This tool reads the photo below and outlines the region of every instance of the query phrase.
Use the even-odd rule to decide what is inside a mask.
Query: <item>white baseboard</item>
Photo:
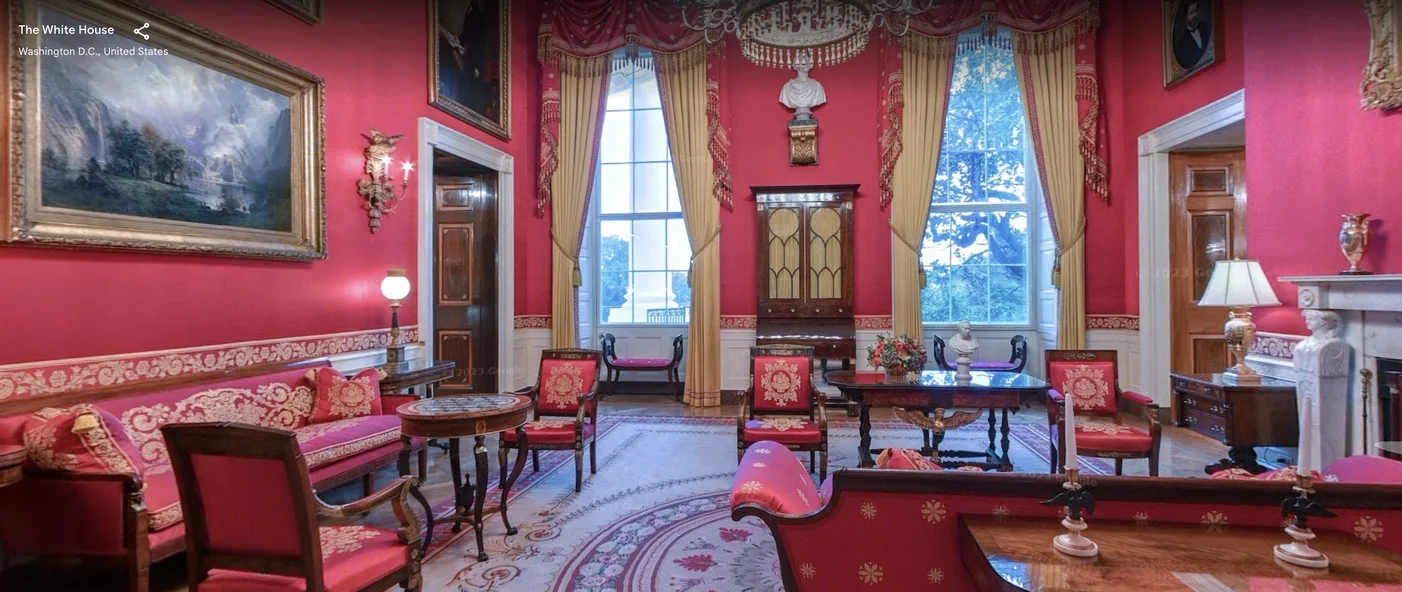
[[[721,360],[721,389],[731,391],[743,390],[749,387],[749,376],[750,348],[756,344],[756,331],[752,329],[721,329],[720,334]]]
[[[1120,389],[1143,392],[1140,336],[1138,331],[1118,329],[1092,329],[1086,331],[1086,348],[1096,350],[1113,350],[1117,352]],[[1156,402],[1163,406],[1171,404],[1167,399],[1159,401],[1156,396]]]

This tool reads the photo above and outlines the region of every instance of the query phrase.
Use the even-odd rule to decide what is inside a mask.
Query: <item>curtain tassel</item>
[[[572,282],[573,286],[577,288],[582,285],[582,273],[580,269],[577,264],[572,271]]]
[[[1052,285],[1059,290],[1061,287],[1061,253],[1056,253],[1052,271]]]

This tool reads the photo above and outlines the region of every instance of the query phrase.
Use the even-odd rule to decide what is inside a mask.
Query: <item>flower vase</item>
[[[885,367],[885,381],[888,383],[902,383],[907,381],[907,372],[903,366],[894,365]]]

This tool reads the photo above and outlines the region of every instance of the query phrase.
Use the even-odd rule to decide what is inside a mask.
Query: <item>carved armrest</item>
[[[1121,391],[1120,394],[1119,402],[1129,407],[1131,412],[1154,425],[1158,424],[1158,411],[1160,407],[1153,399],[1141,393],[1133,391]]]
[[[382,489],[364,498],[342,505],[327,505],[314,490],[313,495],[319,516],[327,518],[345,519],[364,514],[388,502],[392,504],[392,509],[402,528],[398,532],[400,542],[416,549],[419,541],[421,528],[419,519],[408,506],[412,488],[416,486],[418,480],[411,476],[401,476]]]
[[[1064,402],[1064,395],[1054,388],[1047,391],[1047,400],[1046,404],[1049,424],[1056,424],[1060,422],[1061,408]]]
[[[814,397],[816,404],[820,433],[826,436],[828,425],[825,407],[825,396],[815,388],[810,387],[811,391],[811,396]]]

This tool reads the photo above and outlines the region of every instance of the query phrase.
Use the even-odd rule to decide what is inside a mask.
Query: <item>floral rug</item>
[[[600,425],[598,475],[586,476],[581,493],[573,492],[573,454],[567,450],[542,453],[539,473],[527,466],[511,495],[511,516],[521,532],[508,537],[497,515],[486,519],[486,562],[476,562],[476,541],[469,528],[453,534],[448,525],[439,525],[424,568],[425,591],[465,591],[644,592],[776,591],[782,589],[774,543],[767,529],[758,521],[733,522],[729,515],[729,492],[736,465],[734,419],[696,418],[615,415],[602,418]],[[1034,423],[1012,423],[1012,459],[1019,471],[1047,471],[1047,436],[1045,427]],[[841,418],[830,422],[830,470],[856,465],[857,421]],[[919,447],[921,432],[903,423],[873,422],[873,445]],[[986,423],[946,433],[943,449],[980,450],[987,442]],[[1082,469],[1094,473],[1110,473],[1110,463],[1086,458]],[[499,494],[494,474],[487,499],[494,501]]]

